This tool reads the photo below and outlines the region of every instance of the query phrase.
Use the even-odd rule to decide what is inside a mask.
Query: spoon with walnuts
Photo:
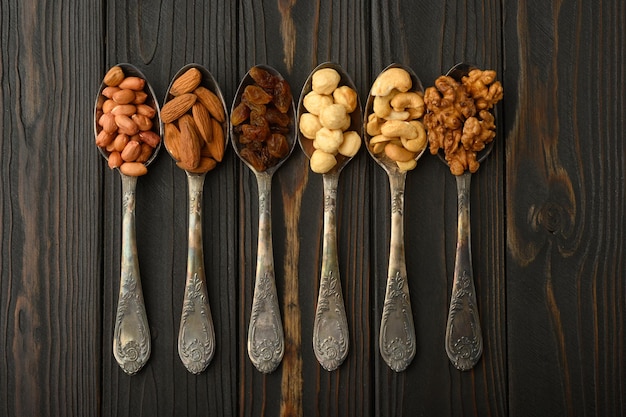
[[[446,328],[445,344],[448,357],[455,367],[460,370],[469,370],[474,367],[482,354],[483,346],[481,327],[477,306],[471,256],[470,219],[470,186],[471,174],[476,172],[493,148],[495,133],[495,118],[490,111],[503,95],[502,86],[496,79],[496,72],[492,70],[482,70],[465,63],[460,63],[451,68],[448,73],[436,79],[435,86],[426,89],[424,99],[427,110],[424,120],[428,133],[430,152],[439,156],[455,176],[458,196],[458,218],[456,251],[452,292]]]

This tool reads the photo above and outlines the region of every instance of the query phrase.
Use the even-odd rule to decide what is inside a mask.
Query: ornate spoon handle
[[[458,370],[468,370],[474,367],[482,353],[482,337],[474,284],[471,257],[470,216],[470,189],[471,175],[468,171],[461,175],[456,177],[458,197],[458,216],[457,241],[453,285],[446,330],[446,351],[451,361]]]
[[[205,278],[202,233],[202,213],[203,187],[205,174],[200,175],[187,173],[189,193],[189,218],[188,243],[187,272],[182,312],[178,340],[178,350],[180,358],[187,370],[192,373],[197,374],[205,370],[213,357],[215,350],[215,334],[207,292]]]
[[[122,179],[122,250],[121,273],[118,303],[114,331],[113,344],[114,357],[120,366],[127,374],[132,375],[138,372],[145,364],[150,356],[151,348],[150,330],[148,324],[142,291],[137,255],[135,227],[135,193],[137,178],[120,174]]]
[[[323,174],[324,190],[324,220],[323,251],[319,292],[314,323],[313,338],[313,347],[317,359],[323,368],[329,371],[335,370],[345,359],[348,353],[349,341],[348,326],[342,292],[338,262],[336,231],[336,200],[338,181],[338,174]]]
[[[260,372],[269,373],[275,370],[280,363],[284,354],[284,337],[275,281],[271,225],[271,175],[266,173],[257,173],[259,201],[259,224],[257,262],[255,284],[251,314],[248,333],[248,352],[251,362]]]
[[[406,268],[404,244],[404,220],[403,216],[404,204],[404,193],[406,172],[399,173],[391,171],[389,175],[390,182],[392,214],[391,221],[391,236],[388,275],[381,325],[379,341],[381,355],[390,368],[397,372],[405,370],[415,356],[416,350],[416,339],[409,293]]]

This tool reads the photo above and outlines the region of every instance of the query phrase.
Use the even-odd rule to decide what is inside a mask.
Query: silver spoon
[[[251,170],[255,175],[258,187],[259,223],[256,274],[254,292],[248,334],[247,348],[250,359],[253,364],[260,372],[269,373],[275,370],[282,360],[284,353],[284,335],[276,288],[273,252],[271,218],[271,183],[273,175],[289,156],[293,150],[295,143],[294,121],[295,110],[292,97],[288,113],[290,119],[289,130],[285,135],[289,146],[288,153],[271,166],[263,170],[256,169],[252,163],[242,153],[244,146],[240,140],[241,133],[236,126],[231,125],[231,136],[234,150],[237,155]],[[244,77],[240,83],[233,102],[231,113],[231,120],[236,108],[241,102],[246,86],[256,84],[251,75],[252,68]],[[283,78],[274,68],[264,65],[258,65],[254,68],[265,71],[275,77]]]
[[[132,375],[136,373],[146,364],[151,352],[151,341],[141,284],[137,253],[135,227],[135,193],[137,181],[137,177],[123,174],[120,170],[122,182],[122,249],[121,272],[117,310],[114,329],[113,346],[113,353],[116,360],[125,373]],[[145,103],[155,108],[156,118],[152,130],[162,138],[162,125],[159,118],[159,108],[154,92],[146,80],[144,91],[148,94]],[[103,81],[98,92],[94,113],[94,129],[96,137],[102,129],[97,122],[102,111],[102,91],[106,86]],[[147,80],[138,68],[130,64],[123,63],[117,65],[123,70],[125,77],[134,76]],[[147,166],[156,158],[161,145],[160,141],[151,156],[143,165]],[[110,153],[98,146],[101,155],[108,161]]]
[[[472,369],[481,357],[483,349],[482,333],[477,305],[471,256],[470,211],[470,189],[471,173],[466,169],[463,174],[456,176],[458,209],[457,240],[452,292],[447,321],[445,341],[446,352],[450,360],[456,368],[463,371]],[[450,76],[460,82],[462,77],[466,75],[475,67],[465,63],[459,63],[451,68],[446,75]],[[478,156],[477,160],[480,164],[489,154],[493,148],[495,141],[491,141]],[[438,155],[445,164],[449,166],[441,152]]]
[[[216,344],[214,326],[207,292],[203,250],[202,223],[203,187],[207,171],[199,172],[185,171],[188,182],[188,206],[189,210],[187,267],[185,288],[178,340],[178,352],[181,360],[188,371],[194,374],[198,374],[205,370],[214,356]],[[196,68],[202,76],[200,85],[213,92],[220,100],[224,114],[227,112],[222,94],[217,83],[211,73],[201,65],[193,63],[182,67],[174,77],[169,87],[164,104],[173,98],[170,91],[175,81],[190,69]],[[222,123],[224,143],[222,148],[226,146],[228,141],[228,131],[226,123]],[[172,150],[168,148],[168,141],[165,137],[165,148],[176,161]]]
[[[347,355],[349,347],[349,338],[348,327],[342,291],[337,250],[336,223],[336,200],[339,176],[340,172],[352,158],[337,154],[337,163],[329,172],[322,174],[324,189],[324,213],[323,250],[318,300],[315,314],[313,334],[313,347],[317,360],[323,368],[329,371],[337,369],[343,362]],[[313,74],[322,69],[327,68],[334,69],[342,76],[338,86],[348,86],[356,92],[356,88],[350,77],[339,65],[332,63],[323,63],[316,67],[310,74],[303,87],[298,106],[298,121],[302,114],[307,112],[303,104],[303,99],[312,89],[312,82]],[[362,137],[362,125],[361,121],[362,111],[359,101],[357,107],[351,114],[351,125],[347,130],[355,131]],[[299,132],[298,137],[301,148],[310,160],[314,151],[313,140],[306,138]]]
[[[414,358],[416,351],[416,339],[407,278],[404,241],[404,194],[407,171],[400,170],[394,161],[385,156],[378,156],[372,153],[369,144],[371,137],[365,133],[368,151],[372,157],[387,173],[390,181],[391,203],[391,226],[390,249],[387,282],[379,338],[379,346],[381,354],[384,360],[391,369],[397,372],[405,370]],[[412,84],[410,91],[423,92],[423,88],[420,80],[411,69],[398,64],[390,64],[381,74],[391,68],[401,68],[407,71],[411,76]],[[374,106],[374,97],[370,94],[367,101],[364,120],[366,124]],[[425,148],[414,157],[416,161],[424,154]]]

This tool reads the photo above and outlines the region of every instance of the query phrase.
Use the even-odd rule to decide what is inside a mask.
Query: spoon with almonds
[[[165,147],[175,161],[177,166],[185,171],[188,182],[188,203],[189,211],[187,268],[185,289],[178,340],[179,357],[188,371],[197,375],[205,370],[212,359],[215,351],[215,334],[206,286],[202,232],[202,213],[203,189],[206,173],[216,167],[223,157],[228,138],[228,132],[225,121],[226,109],[223,97],[216,81],[207,69],[197,64],[188,64],[179,70],[170,84],[162,110],[161,115],[165,128],[164,139]]]

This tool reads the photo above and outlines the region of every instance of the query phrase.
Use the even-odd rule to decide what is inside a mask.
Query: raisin
[[[268,126],[255,126],[247,124],[242,126],[242,136],[251,141],[256,141],[261,142],[265,141],[269,137],[270,133]]]
[[[258,153],[251,150],[245,147],[240,153],[242,157],[252,165],[255,170],[260,172],[265,171],[267,167]]]
[[[289,152],[289,146],[285,136],[277,133],[271,135],[267,142],[267,148],[270,155],[276,158],[282,158],[286,156]]]
[[[248,106],[243,102],[236,106],[231,115],[231,121],[232,125],[237,126],[244,122],[249,118],[250,114],[250,110]]]
[[[263,88],[255,85],[248,85],[245,89],[241,99],[249,103],[254,104],[266,104],[272,101],[273,97],[272,95],[267,93]]]
[[[267,71],[258,67],[254,67],[249,71],[250,75],[259,86],[265,89],[273,90],[273,89],[279,79]]]
[[[275,86],[273,92],[273,101],[279,111],[283,113],[287,113],[292,103],[292,96],[290,87],[288,83],[284,80],[280,80]]]
[[[272,125],[277,125],[281,127],[285,127],[289,125],[290,119],[289,115],[280,111],[272,106],[267,108],[265,116],[268,122]]]

